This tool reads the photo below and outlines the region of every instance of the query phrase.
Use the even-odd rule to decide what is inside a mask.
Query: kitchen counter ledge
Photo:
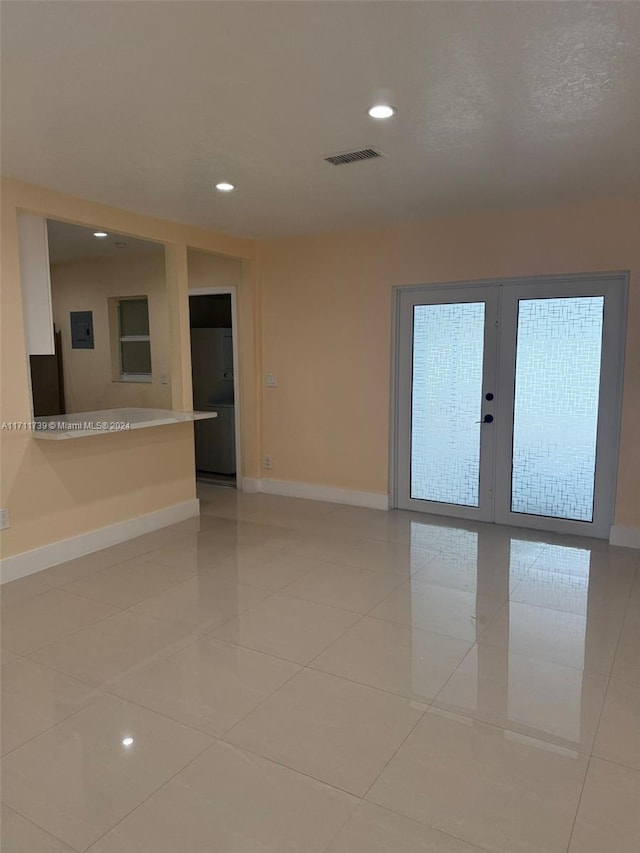
[[[216,412],[183,412],[161,409],[127,407],[123,408],[111,409],[35,418],[33,422],[33,437],[40,440],[62,440],[108,434],[116,434],[140,429],[213,418],[218,417]]]

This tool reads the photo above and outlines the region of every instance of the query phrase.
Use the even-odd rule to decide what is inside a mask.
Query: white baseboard
[[[12,556],[0,560],[0,583],[17,579],[73,559],[199,515],[199,500],[195,499],[170,506],[154,512],[123,521]]]
[[[243,491],[251,493],[257,492],[281,496],[322,501],[382,510],[388,510],[390,502],[389,495],[293,481],[284,481],[268,479],[243,478],[242,485]]]
[[[622,547],[640,549],[640,528],[617,525],[611,527],[609,540],[610,544]]]

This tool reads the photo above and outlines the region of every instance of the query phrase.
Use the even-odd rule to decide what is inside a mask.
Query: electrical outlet
[[[263,463],[263,468],[266,470],[271,470],[272,468],[272,457],[269,453],[264,456]]]
[[[10,515],[8,509],[0,509],[0,530],[6,529],[10,527]]]

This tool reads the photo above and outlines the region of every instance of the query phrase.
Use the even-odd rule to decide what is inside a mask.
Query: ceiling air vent
[[[338,166],[377,158],[385,156],[382,152],[373,148],[366,148],[364,149],[346,152],[326,157],[325,161],[335,166]]]

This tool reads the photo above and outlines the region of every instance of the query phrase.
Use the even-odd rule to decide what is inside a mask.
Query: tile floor
[[[2,586],[2,853],[446,853],[639,853],[640,841],[640,555],[601,542],[448,520],[402,512],[383,512],[200,486],[202,516]]]

